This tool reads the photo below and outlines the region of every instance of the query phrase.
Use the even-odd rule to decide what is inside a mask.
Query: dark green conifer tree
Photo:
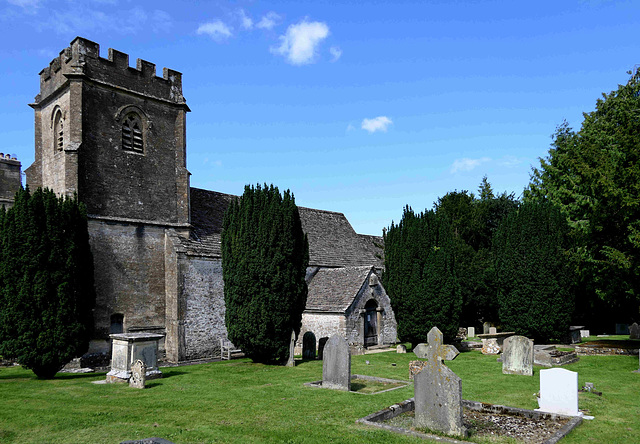
[[[232,202],[225,215],[222,236],[222,259],[226,313],[225,318],[229,339],[256,362],[273,363],[283,363],[288,357],[292,329],[299,335],[303,310],[306,306],[307,288],[305,278],[309,257],[307,236],[303,233],[298,209],[292,194],[288,189],[282,196],[277,187],[264,185],[246,186],[242,197]]]
[[[494,239],[495,266],[498,285],[498,297],[500,321],[504,331],[513,331],[538,341],[562,341],[567,333],[574,307],[572,286],[574,282],[573,269],[567,255],[568,226],[559,209],[548,202],[526,202],[516,211],[510,213],[497,230]]]
[[[429,330],[436,325],[441,330],[448,341],[456,336],[462,301],[454,267],[454,246],[450,224],[447,217],[428,211],[416,215],[411,208],[406,207],[399,225],[392,223],[385,235],[385,270],[382,277],[383,283],[390,297],[398,325],[398,335],[401,340],[415,344],[426,341]]]
[[[70,360],[86,352],[93,326],[92,310],[95,302],[95,293],[93,283],[93,262],[89,245],[86,211],[76,198],[59,198],[52,191],[39,189],[31,194],[28,189],[17,192],[14,207],[0,214],[0,353],[4,358],[11,359],[32,370],[39,378],[50,378]]]

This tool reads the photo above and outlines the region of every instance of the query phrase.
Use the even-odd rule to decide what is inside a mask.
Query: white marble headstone
[[[540,370],[540,397],[538,401],[540,408],[535,410],[546,412],[574,416],[582,416],[578,409],[578,373],[564,369],[558,368]]]

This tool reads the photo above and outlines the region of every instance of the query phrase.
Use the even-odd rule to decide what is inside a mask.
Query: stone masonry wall
[[[15,194],[19,189],[21,185],[21,164],[16,158],[11,158],[9,154],[0,153],[0,208],[4,205],[7,209],[13,206],[13,202]]]
[[[296,341],[295,354],[302,354],[302,338],[307,331],[311,331],[316,336],[316,348],[318,345],[318,341],[324,337],[330,337],[336,334],[345,335],[344,315],[337,313],[338,314],[324,313],[303,313],[302,318],[302,325],[300,333]]]
[[[225,311],[221,259],[184,256],[180,262],[181,274],[183,281],[182,289],[185,302],[185,320],[184,324],[185,348],[185,359],[189,360],[207,357],[220,356],[220,339],[227,339],[227,333],[225,323]]]
[[[124,331],[139,330],[146,329],[162,333],[165,327],[165,278],[164,271],[165,229],[158,226],[107,222],[89,219],[90,242],[95,268],[96,306],[94,313],[97,338],[106,338],[109,333],[112,314],[124,314]]]
[[[375,300],[379,308],[382,308],[382,344],[392,344],[397,342],[397,324],[393,311],[391,307],[389,298],[381,284],[371,286],[365,283],[355,299],[353,304],[346,313],[346,340],[353,348],[364,344],[364,317],[361,312],[365,307],[366,303],[372,299]]]

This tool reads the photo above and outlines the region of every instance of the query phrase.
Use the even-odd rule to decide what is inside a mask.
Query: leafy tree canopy
[[[632,317],[638,317],[638,303],[640,296],[640,72],[635,72],[626,84],[597,100],[595,110],[585,114],[581,129],[575,132],[565,121],[556,130],[548,157],[540,160],[540,167],[533,169],[529,188],[525,192],[525,200],[549,200],[559,207],[569,223],[576,247],[572,253],[585,291],[593,293],[613,306],[623,309]]]

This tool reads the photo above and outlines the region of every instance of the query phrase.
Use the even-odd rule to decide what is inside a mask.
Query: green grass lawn
[[[259,365],[244,359],[189,366],[163,368],[164,379],[149,381],[146,390],[132,389],[123,384],[96,385],[90,382],[106,378],[104,374],[76,375],[60,374],[53,380],[38,380],[31,372],[18,367],[0,368],[0,443],[110,443],[155,436],[179,443],[226,442],[320,443],[325,442],[374,443],[417,442],[415,438],[401,436],[356,424],[357,419],[413,396],[413,386],[368,396],[319,388],[305,387],[303,383],[322,379],[322,361],[298,362],[295,368]],[[604,392],[602,397],[588,393],[580,393],[580,408],[588,410],[597,419],[585,422],[562,442],[626,443],[637,442],[640,435],[640,374],[631,372],[638,369],[638,356],[595,356],[581,358],[579,362],[565,367],[579,373],[579,385],[593,381],[596,390]],[[447,365],[463,379],[463,398],[530,409],[537,408],[535,393],[539,390],[539,367],[534,367],[534,377],[503,375],[495,356],[484,356],[478,350],[461,354]],[[412,354],[380,353],[352,358],[352,373],[395,379],[408,380],[408,362],[416,357]]]

